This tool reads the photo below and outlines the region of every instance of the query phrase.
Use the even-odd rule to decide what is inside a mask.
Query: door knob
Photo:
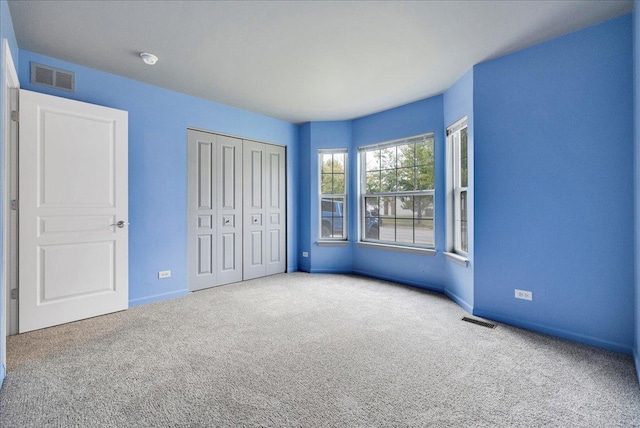
[[[129,225],[129,223],[125,223],[124,221],[118,221],[117,223],[109,225],[112,226],[117,226],[119,228],[124,228],[125,225]]]

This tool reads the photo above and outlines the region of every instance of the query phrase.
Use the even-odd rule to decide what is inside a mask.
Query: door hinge
[[[10,294],[10,298],[13,300],[18,298],[18,290],[19,289],[15,288],[11,290]]]
[[[13,199],[10,204],[11,208],[11,210],[17,211],[18,207],[17,200]]]
[[[19,122],[19,112],[17,111],[11,111],[11,119],[12,121]]]

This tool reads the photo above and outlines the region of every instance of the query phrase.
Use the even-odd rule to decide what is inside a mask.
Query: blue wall
[[[298,256],[298,269],[305,272],[310,272],[311,266],[310,252],[312,244],[310,232],[311,228],[310,217],[311,196],[313,193],[310,182],[311,178],[310,164],[311,152],[311,124],[307,123],[299,126],[299,139],[300,169],[299,173],[300,181],[298,197],[298,210],[299,214],[298,223],[298,231],[299,235],[298,240],[299,247]],[[302,252],[307,252],[308,257],[303,257]]]
[[[640,245],[640,17],[638,13],[637,5],[634,2],[633,19],[633,49],[634,65],[633,69],[634,75],[634,134],[635,164],[634,171],[635,193],[634,197],[635,205],[635,264],[635,336],[634,353],[636,365],[636,371],[640,382],[640,259],[639,255]]]
[[[186,148],[187,126],[286,145],[288,165],[288,270],[297,270],[297,217],[298,150],[297,145],[298,131],[295,125],[271,118],[229,107],[106,73],[45,57],[26,51],[21,51],[19,75],[23,88],[125,110],[129,111],[129,218],[130,222],[129,269],[130,304],[135,305],[186,293],[186,247],[187,153]],[[76,93],[71,93],[29,84],[30,65],[32,61],[76,72]],[[156,273],[161,270],[172,270],[172,278],[159,280]]]
[[[351,142],[351,121],[335,121],[331,122],[314,122],[307,124],[309,131],[309,156],[301,159],[301,170],[306,169],[309,175],[309,194],[307,209],[303,217],[309,220],[309,225],[302,231],[309,236],[310,248],[309,254],[310,264],[309,272],[314,273],[352,273],[352,246],[358,230],[349,222],[348,227],[349,245],[335,246],[318,246],[317,242],[319,238],[319,196],[318,149],[335,148],[345,148],[349,150],[348,157],[348,184],[352,189],[355,182],[355,170],[353,166],[353,159],[356,155],[354,151],[350,150]],[[357,208],[357,199],[355,191],[349,191],[347,202],[349,220],[354,220]]]
[[[474,71],[475,201],[475,286],[474,314],[628,353],[632,350],[634,327],[633,185],[633,98],[631,17],[626,15],[477,66]],[[514,299],[514,288],[533,291],[533,302]]]
[[[468,151],[469,155],[468,162],[468,200],[469,206],[474,207],[474,163],[473,159],[474,147],[473,81],[473,69],[471,69],[449,89],[444,94],[444,129],[463,117],[467,115]],[[469,312],[472,312],[474,304],[474,279],[473,275],[474,259],[474,215],[472,209],[468,214],[468,233],[469,237],[467,257],[468,263],[466,267],[447,260],[445,265],[448,277],[445,287],[445,293]]]
[[[445,201],[444,188],[445,184],[444,165],[445,154],[444,135],[443,96],[441,95],[354,120],[352,126],[353,161],[357,152],[357,148],[361,146],[431,132],[435,133],[436,178],[435,219],[435,234],[437,255],[433,256],[383,250],[356,246],[353,250],[353,272],[361,274],[391,280],[424,288],[443,291],[447,278],[443,252],[445,248]],[[352,182],[356,179],[355,165],[352,161]],[[356,194],[354,187],[351,194]]]
[[[9,46],[14,63],[17,66],[19,59],[19,53],[12,22],[7,2],[3,0],[0,3],[0,43],[6,38],[8,40]],[[0,180],[0,224],[4,224],[4,174],[5,132],[3,119],[5,114],[2,102],[4,98],[4,86],[5,76],[0,74]],[[5,359],[6,349],[6,341],[4,336],[0,340],[0,386],[2,385],[6,372],[6,363]],[[0,292],[0,325],[6,325],[6,308],[5,293]],[[0,281],[4,282],[4,278],[3,263],[0,263]],[[4,260],[4,255],[2,245],[0,245],[0,260]],[[4,240],[3,229],[0,227],[0,243]],[[3,291],[6,284],[1,284],[0,291]]]

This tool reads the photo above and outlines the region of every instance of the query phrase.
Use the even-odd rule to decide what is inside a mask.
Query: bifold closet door
[[[243,206],[244,210],[243,235],[243,279],[246,280],[268,275],[285,272],[286,239],[285,232],[285,151],[284,147],[248,141],[243,141]]]
[[[192,291],[242,280],[242,142],[238,139],[189,129],[188,137],[188,288]]]
[[[266,254],[266,274],[271,275],[285,272],[286,254],[286,185],[285,148],[280,146],[265,144],[266,162]]]

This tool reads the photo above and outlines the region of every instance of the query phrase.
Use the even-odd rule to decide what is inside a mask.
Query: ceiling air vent
[[[68,91],[75,92],[75,74],[72,72],[32,62],[31,65],[31,83]]]

